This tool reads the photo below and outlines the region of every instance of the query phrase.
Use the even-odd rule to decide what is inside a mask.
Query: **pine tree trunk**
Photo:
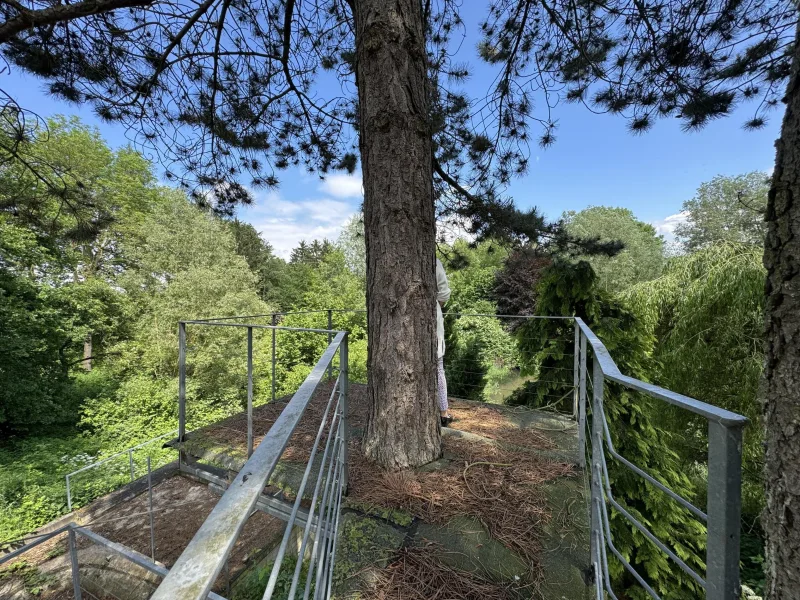
[[[368,458],[386,468],[406,468],[425,464],[441,456],[441,443],[436,403],[435,254],[435,223],[432,185],[431,137],[428,122],[428,100],[426,92],[426,60],[422,8],[420,0],[355,0],[359,126],[364,189],[365,236],[367,265],[368,353],[370,414],[363,447]]]
[[[776,144],[776,161],[766,218],[768,227],[764,259],[767,275],[766,357],[762,392],[766,433],[766,509],[763,521],[766,537],[767,578],[766,597],[770,600],[797,600],[800,596],[800,42],[795,46],[792,73],[785,99],[787,106],[780,138]]]
[[[83,359],[82,365],[85,371],[92,371],[93,342],[91,333],[88,333],[84,340]]]

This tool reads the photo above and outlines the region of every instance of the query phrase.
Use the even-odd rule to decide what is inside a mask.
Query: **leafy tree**
[[[130,312],[128,297],[115,284],[116,276],[127,267],[122,244],[158,200],[149,163],[128,148],[114,152],[102,141],[97,130],[82,125],[77,119],[53,118],[35,139],[20,141],[17,155],[0,150],[0,227],[3,233],[0,268],[4,291],[0,303],[5,314],[4,333],[9,352],[0,367],[7,384],[3,386],[9,395],[2,400],[3,426],[17,430],[35,426],[75,422],[78,413],[70,391],[74,367],[105,356],[105,350],[127,334]],[[35,173],[25,163],[32,160],[40,167]],[[66,188],[54,186],[59,180]]]
[[[675,230],[675,236],[685,249],[691,252],[707,247],[718,241],[737,242],[762,246],[766,233],[766,223],[764,219],[769,189],[769,176],[763,172],[753,172],[733,177],[718,176],[700,186],[693,198],[683,203],[682,210],[686,217],[686,222],[678,225]]]
[[[237,254],[245,258],[251,270],[256,276],[259,295],[263,301],[287,310],[291,304],[286,302],[286,272],[287,266],[284,260],[274,255],[272,247],[268,241],[264,240],[251,224],[234,219],[229,225],[234,236]]]
[[[653,366],[650,354],[654,340],[648,328],[615,298],[597,285],[597,279],[590,265],[584,261],[576,264],[558,261],[543,273],[538,289],[536,310],[539,315],[574,315],[582,318],[604,343],[622,372],[633,377],[646,380]],[[681,467],[678,454],[672,450],[672,436],[658,425],[661,406],[645,396],[606,380],[604,395],[604,409],[613,443],[618,452],[684,497],[691,496],[695,489]],[[694,516],[640,477],[609,459],[609,479],[615,498],[693,568],[700,571],[705,568],[703,541],[704,529]],[[516,331],[522,358],[531,370],[541,372],[532,392],[524,398],[532,405],[547,404],[550,397],[572,396],[573,328],[568,320],[530,319]],[[696,583],[674,564],[627,520],[613,509],[609,509],[610,522],[616,546],[640,574],[645,574],[653,588],[664,598],[677,600],[702,595]],[[646,593],[621,565],[610,557],[611,572],[616,582],[615,588],[631,598],[649,598]]]
[[[653,279],[659,275],[664,263],[664,243],[662,237],[658,236],[653,226],[637,219],[629,209],[598,206],[585,209],[579,212],[569,211],[563,215],[567,231],[574,236],[581,238],[598,238],[604,241],[621,241],[625,248],[614,256],[581,256],[580,258],[590,263],[598,278],[599,285],[609,292],[618,292],[636,283]]]
[[[527,316],[535,314],[536,296],[539,283],[543,272],[552,262],[552,258],[535,248],[526,247],[517,249],[508,256],[501,269],[496,272],[494,284],[493,295],[496,300],[499,314]]]
[[[51,288],[44,288],[23,274],[17,273],[6,267],[16,259],[8,250],[13,250],[21,262],[39,258],[38,247],[31,232],[10,226],[4,219],[0,218],[0,279],[0,343],[4,349],[0,369],[0,428],[6,431],[31,428],[64,420],[68,409],[59,400],[68,384],[68,368],[64,350],[70,341],[67,318],[52,299]]]
[[[333,309],[332,322],[333,329],[341,329],[349,331],[351,377],[355,380],[365,382],[367,378],[366,349],[367,339],[366,316],[364,312],[351,312],[355,309],[363,311],[366,305],[365,289],[362,281],[348,269],[345,254],[339,250],[332,250],[323,257],[317,269],[311,269],[306,265],[290,265],[290,270],[302,266],[308,269],[299,305],[306,311],[320,311],[315,313],[289,315],[280,323],[287,326],[311,328],[328,328],[326,309]],[[285,372],[278,375],[280,388],[285,393],[293,392],[311,370],[328,343],[327,338],[316,333],[294,332],[280,332],[278,348],[279,363]]]
[[[364,234],[364,223],[363,212],[353,216],[343,228],[336,243],[337,246],[344,254],[347,266],[354,274],[362,280],[366,282],[366,250]]]
[[[450,246],[440,245],[440,251],[452,292],[446,308],[445,325],[446,348],[445,364],[448,386],[448,392],[451,396],[477,400],[489,400],[497,390],[499,385],[519,365],[515,342],[501,320],[484,316],[497,314],[498,310],[492,294],[495,275],[509,250],[494,240],[471,244],[459,238]]]
[[[143,219],[158,198],[150,165],[141,155],[127,148],[114,152],[105,143],[96,129],[85,126],[76,118],[55,117],[37,131],[36,139],[19,143],[18,154],[0,155],[0,210],[19,226],[29,228],[36,235],[37,243],[50,250],[48,262],[41,261],[30,271],[39,280],[45,280],[61,290],[64,300],[73,303],[75,313],[71,334],[84,345],[84,367],[90,369],[94,355],[102,355],[102,343],[120,335],[121,313],[124,300],[113,286],[113,279],[125,266],[125,259],[120,251],[122,239]],[[35,172],[27,166],[31,160],[39,166]]]
[[[164,205],[160,206],[142,224],[139,234],[131,240],[126,251],[135,265],[119,280],[137,304],[139,315],[130,339],[122,342],[115,349],[121,356],[110,368],[122,383],[112,394],[89,400],[83,407],[82,422],[108,443],[120,446],[170,430],[176,425],[177,361],[177,325],[178,320],[226,315],[270,313],[270,308],[258,299],[255,277],[244,258],[235,253],[235,238],[224,222],[190,204],[183,193],[173,191]],[[187,379],[187,415],[192,428],[241,410],[246,400],[246,338],[239,329],[190,327],[188,332]]]

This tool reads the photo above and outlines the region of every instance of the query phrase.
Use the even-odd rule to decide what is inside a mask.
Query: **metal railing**
[[[707,600],[739,600],[739,567],[741,502],[741,477],[742,430],[747,420],[742,416],[622,374],[604,345],[580,318],[575,318],[575,365],[576,399],[578,405],[580,460],[585,467],[587,407],[590,400],[587,396],[588,358],[591,349],[591,429],[589,434],[591,485],[591,560],[594,571],[596,599],[603,600],[607,596],[617,600],[609,575],[608,552],[612,554],[652,599],[660,600],[660,596],[636,570],[614,544],[609,519],[609,504],[703,589]],[[613,443],[604,409],[604,393],[606,380],[705,418],[708,423],[708,495],[706,511],[700,509],[617,452]],[[607,457],[660,490],[706,525],[706,571],[704,576],[694,570],[615,499],[609,477]]]
[[[103,548],[105,552],[121,558],[129,563],[161,577],[166,577],[170,570],[152,559],[132,549],[104,537],[87,527],[79,525],[73,522],[46,533],[29,537],[26,544],[6,554],[0,556],[0,566],[15,559],[24,561],[28,553],[41,545],[66,534],[67,538],[66,549],[69,555],[69,574],[72,591],[72,599],[77,600],[82,600],[86,581],[82,581],[79,557],[81,551],[77,540],[81,538]],[[206,597],[210,600],[227,600],[215,592],[209,592]],[[87,593],[87,597],[96,598],[95,594]]]
[[[229,485],[186,463],[183,450],[179,454],[179,469],[204,477],[225,488],[224,494],[152,596],[153,600],[199,600],[206,597],[225,564],[248,518],[258,508],[286,521],[287,525],[263,596],[265,600],[271,598],[296,523],[303,526],[303,535],[291,586],[290,599],[300,591],[307,600],[313,587],[313,598],[330,598],[337,535],[342,497],[348,481],[348,333],[343,331],[230,322],[255,317],[245,317],[186,321],[179,323],[179,419],[178,442],[186,441],[186,376],[186,326],[231,327],[247,329],[247,438],[248,460]],[[307,332],[325,335],[331,340],[308,376],[280,413],[257,448],[253,449],[253,331],[258,329],[280,332]],[[276,498],[265,496],[263,492],[320,383],[332,369],[338,354],[338,373],[319,425],[314,443],[293,503],[288,504]],[[315,483],[308,510],[300,508],[311,480]],[[308,562],[306,582],[299,581],[305,556]],[[326,437],[321,459],[317,460],[324,433]]]
[[[72,512],[72,494],[71,481],[74,476],[97,468],[127,454],[128,458],[128,467],[130,475],[129,482],[133,482],[136,478],[136,470],[134,458],[134,452],[164,438],[175,436],[179,430],[174,430],[164,434],[154,437],[139,444],[113,454],[107,457],[76,470],[70,473],[65,476],[67,503],[68,512]]]
[[[570,394],[572,413],[577,422],[579,451],[575,461],[581,468],[586,468],[586,446],[589,441],[591,452],[590,467],[591,553],[597,597],[617,598],[610,580],[607,554],[611,553],[651,598],[660,599],[659,595],[614,545],[609,517],[609,505],[704,590],[707,600],[738,600],[741,498],[741,454],[742,430],[747,421],[739,415],[622,374],[603,344],[579,317],[529,317],[451,313],[455,317],[481,317],[501,319],[565,319],[574,322],[574,338],[569,341],[575,351]],[[606,418],[603,404],[604,384],[606,380],[707,419],[708,427],[708,494],[706,511],[700,509],[623,456],[615,449]],[[665,494],[706,526],[706,571],[701,574],[690,566],[615,499],[608,473],[608,459],[638,476]],[[332,327],[338,314],[366,312],[362,310],[325,309],[265,315],[274,322],[295,315],[318,315]]]

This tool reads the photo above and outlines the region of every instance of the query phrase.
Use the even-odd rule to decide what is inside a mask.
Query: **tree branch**
[[[156,0],[84,0],[78,3],[61,5],[35,11],[18,7],[20,14],[0,25],[0,44],[7,42],[19,33],[31,28],[45,26],[112,11],[122,8],[140,7],[152,4]]]
[[[465,189],[458,181],[444,170],[436,158],[433,158],[433,169],[445,182],[471,202],[481,202],[478,198]]]

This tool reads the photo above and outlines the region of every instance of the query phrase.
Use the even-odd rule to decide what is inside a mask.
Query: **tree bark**
[[[85,371],[91,371],[92,369],[93,345],[92,334],[88,333],[84,339],[83,360],[82,365]]]
[[[785,99],[786,107],[780,138],[776,143],[776,161],[767,209],[767,232],[764,261],[767,271],[766,300],[765,368],[762,383],[762,393],[766,434],[766,507],[763,523],[766,536],[766,556],[767,572],[766,597],[770,600],[797,600],[800,596],[800,43],[795,43],[793,68]],[[800,26],[796,40],[800,42]]]
[[[360,145],[364,186],[365,239],[367,264],[368,364],[368,393],[371,407],[363,446],[367,458],[387,468],[409,468],[427,463],[441,456],[441,442],[436,404],[435,251],[435,223],[432,178],[431,138],[428,115],[427,78],[422,3],[417,0],[354,0],[353,5],[356,29]]]

